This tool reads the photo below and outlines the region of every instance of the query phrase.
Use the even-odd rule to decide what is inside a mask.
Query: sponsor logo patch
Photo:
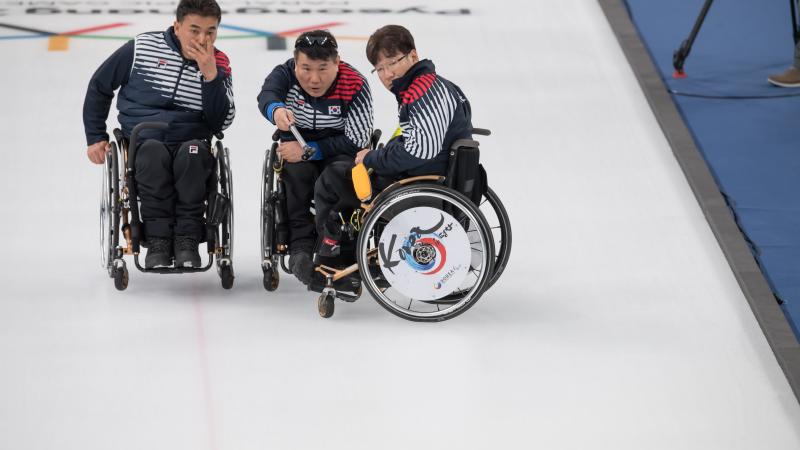
[[[195,145],[190,145],[189,148],[189,153],[192,154],[198,154],[199,147]]]
[[[168,65],[166,60],[164,59],[159,59],[158,62],[157,67],[160,69],[165,69],[167,66]]]

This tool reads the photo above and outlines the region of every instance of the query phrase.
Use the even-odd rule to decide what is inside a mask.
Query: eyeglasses
[[[302,36],[297,39],[295,44],[295,48],[308,48],[312,47],[316,45],[325,48],[330,48],[337,49],[338,47],[335,41],[331,38],[327,36]]]
[[[372,74],[378,73],[379,75],[383,73],[387,69],[391,70],[393,68],[400,62],[410,54],[408,53],[382,66],[375,66],[371,71]]]

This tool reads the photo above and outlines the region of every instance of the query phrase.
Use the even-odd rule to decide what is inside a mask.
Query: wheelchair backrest
[[[487,181],[485,171],[480,163],[480,156],[479,143],[471,139],[460,139],[455,141],[451,148],[446,181],[447,186],[452,188],[458,191],[473,201],[476,205],[480,205],[480,200],[487,188]]]

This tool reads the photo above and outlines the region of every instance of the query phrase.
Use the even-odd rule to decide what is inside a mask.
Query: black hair
[[[178,22],[182,22],[185,17],[192,14],[204,17],[215,17],[219,23],[221,20],[221,10],[218,4],[215,0],[181,0],[176,11],[176,17]]]
[[[399,25],[387,25],[375,31],[369,38],[366,48],[366,54],[367,58],[373,66],[377,63],[378,59],[381,54],[388,57],[397,54],[407,54],[416,49],[413,37],[407,28]]]
[[[338,45],[336,40],[332,34],[327,30],[312,30],[301,34],[295,41],[294,55],[295,59],[301,52],[310,59],[315,60],[335,60],[338,55]]]

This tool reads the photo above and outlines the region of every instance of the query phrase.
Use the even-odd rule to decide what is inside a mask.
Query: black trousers
[[[203,237],[203,221],[207,191],[207,184],[214,168],[214,158],[206,141],[194,140],[178,145],[169,146],[151,139],[143,142],[137,150],[135,164],[138,193],[141,203],[140,209],[146,238],[152,237],[171,238],[175,235],[190,236],[200,241]]]
[[[356,196],[352,181],[352,175],[351,171],[354,165],[353,161],[338,161],[328,165],[317,181],[315,187],[316,228],[318,233],[322,234],[326,221],[336,221],[339,213],[343,214],[344,220],[348,221],[353,210],[360,207],[361,203]],[[371,179],[374,194],[387,187],[393,182],[402,178],[401,176],[391,177],[373,175]]]
[[[315,184],[322,173],[326,172],[328,167],[337,164],[342,164],[349,167],[353,167],[353,158],[348,156],[340,156],[316,161],[303,161],[295,163],[285,163],[283,167],[283,180],[286,194],[287,216],[289,227],[289,245],[291,253],[304,252],[313,253],[317,236],[314,217],[310,210],[311,202],[314,198]],[[314,208],[318,216],[319,210],[318,203]]]

